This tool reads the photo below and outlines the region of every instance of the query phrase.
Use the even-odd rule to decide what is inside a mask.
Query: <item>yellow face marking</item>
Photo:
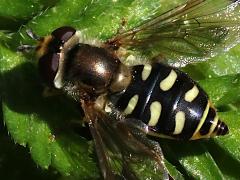
[[[129,102],[127,106],[124,111],[125,114],[128,115],[126,114],[131,114],[136,106],[138,101],[139,97],[138,95],[134,95],[129,101]]]
[[[192,135],[191,140],[198,139],[200,138],[196,136],[202,126],[205,121],[208,114],[210,105],[209,100],[205,109],[202,117],[194,133],[193,132],[193,137]]]
[[[175,129],[173,133],[174,134],[180,134],[182,131],[184,127],[185,121],[185,113],[182,111],[180,111],[176,113],[175,120]]]
[[[145,81],[149,76],[151,72],[152,68],[153,67],[149,64],[148,64],[144,65],[144,67],[142,73],[142,80]]]
[[[64,45],[60,47],[60,56],[58,70],[56,75],[54,79],[54,84],[55,88],[60,89],[63,87],[63,83],[64,69],[65,65],[64,67],[65,61],[64,62],[65,56],[69,50],[77,44],[78,44],[79,40],[79,36],[76,34],[72,36],[68,41],[64,43]]]
[[[54,79],[54,84],[55,88],[60,89],[63,87],[63,72],[64,60],[63,62],[64,57],[64,53],[60,53],[60,56],[58,69],[57,73]]]
[[[161,102],[156,101],[154,102],[150,105],[150,113],[151,113],[149,122],[148,123],[149,126],[156,126],[157,123],[160,117],[161,113],[162,107],[160,103]]]
[[[173,70],[171,70],[170,74],[163,80],[161,81],[160,86],[161,90],[166,91],[170,90],[174,84],[177,78],[177,73]]]
[[[186,92],[185,97],[184,96],[185,101],[190,102],[191,102],[197,97],[199,93],[199,88],[198,90],[197,86],[194,85],[193,88]]]

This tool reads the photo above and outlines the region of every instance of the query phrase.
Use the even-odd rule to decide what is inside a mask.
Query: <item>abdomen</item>
[[[228,132],[228,128],[218,117],[215,110],[209,101],[206,93],[201,89],[197,83],[184,73],[177,69],[159,63],[155,63],[151,65],[142,65],[134,66],[132,71],[133,79],[131,83],[123,94],[122,93],[114,104],[128,117],[139,119],[148,125],[151,131],[150,134],[158,136],[164,135],[170,137],[178,139],[191,139],[208,138],[215,135],[223,135]]]

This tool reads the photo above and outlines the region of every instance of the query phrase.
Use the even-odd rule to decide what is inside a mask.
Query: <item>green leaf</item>
[[[3,117],[7,127],[14,141],[24,146],[28,146],[33,159],[37,164],[43,168],[47,168],[51,165],[57,169],[61,173],[66,176],[70,175],[80,177],[98,177],[98,171],[95,163],[94,163],[88,150],[88,142],[84,139],[71,132],[70,124],[73,119],[81,119],[81,114],[76,110],[78,106],[64,96],[60,97],[43,98],[42,94],[43,88],[40,84],[37,74],[37,70],[34,64],[25,61],[24,57],[20,56],[16,52],[12,52],[2,46],[1,49],[0,55],[5,60],[1,59],[1,86],[3,102]]]
[[[0,21],[1,21],[0,25],[0,29],[4,29],[13,30],[21,26],[22,24],[27,22],[27,21],[35,16],[48,7],[53,6],[56,2],[57,0],[50,1],[44,0],[38,0],[34,1],[28,0],[15,0],[9,1],[5,0],[1,0],[0,3]]]
[[[240,93],[239,95],[240,89],[240,74],[235,74],[233,75],[227,75],[221,76],[214,78],[206,79],[202,80],[199,82],[202,87],[207,91],[211,99],[214,103],[214,104],[218,106],[222,106],[230,104],[238,103],[240,100]]]
[[[12,6],[6,5],[7,1],[0,1],[0,21],[5,27],[0,28],[14,31],[14,34],[8,34],[4,31],[0,32],[0,91],[3,104],[3,118],[9,133],[13,141],[26,147],[35,163],[42,168],[46,169],[50,167],[55,169],[64,177],[68,179],[97,179],[100,175],[92,143],[77,134],[72,127],[72,122],[79,121],[83,118],[77,104],[63,95],[45,98],[42,95],[43,89],[36,65],[36,59],[30,55],[24,56],[15,50],[21,44],[35,44],[26,36],[25,29],[30,28],[39,35],[44,36],[56,28],[63,25],[69,25],[84,31],[87,36],[102,41],[106,40],[121,29],[123,20],[127,22],[126,28],[132,27],[152,16],[160,6],[162,13],[185,1],[181,0],[170,1],[162,0],[124,0],[120,1],[106,0],[95,1],[89,0],[67,0],[53,1],[50,8],[48,1],[24,1],[14,0]],[[166,164],[171,175],[176,179],[190,178],[203,179],[239,179],[238,170],[240,166],[239,132],[240,124],[239,108],[240,104],[239,88],[240,68],[239,64],[240,46],[236,46],[228,53],[222,54],[206,62],[190,65],[183,69],[195,79],[199,81],[201,85],[208,93],[213,102],[221,112],[220,116],[229,126],[230,134],[224,137],[194,142],[180,142],[160,140],[166,160]],[[14,17],[15,25],[10,22],[5,24],[10,17]],[[26,25],[19,30],[19,25]]]
[[[231,111],[227,113],[220,113],[220,116],[224,119],[228,120],[230,132],[231,132],[228,136],[228,138],[218,138],[214,139],[214,142],[218,144],[227,154],[233,158],[239,163],[240,163],[240,149],[239,145],[240,141],[239,137],[240,135],[239,128],[240,112],[232,111]],[[239,164],[238,167],[240,166]]]
[[[35,15],[36,15],[37,12],[41,12],[39,11],[43,9],[42,8],[53,4],[56,0],[50,2],[46,0],[38,0],[34,1],[26,0],[15,0],[9,1],[5,0],[1,0],[0,5],[0,17],[5,17],[23,19],[30,18]]]
[[[33,162],[31,158],[27,148],[22,147],[18,144],[14,144],[8,135],[4,128],[1,127],[0,130],[1,130],[0,135],[0,146],[1,144],[0,153],[0,160],[1,158],[0,166],[0,170],[1,178],[6,179],[35,179],[39,180],[48,179],[55,179],[59,177],[59,174],[55,173],[57,172],[52,170],[50,171],[43,170],[41,169],[35,167],[37,167],[35,162]],[[0,123],[0,126],[2,126],[2,123]],[[24,165],[23,167],[23,163],[24,161]]]
[[[187,176],[192,178],[205,179],[210,179],[215,176],[215,179],[222,179],[223,175],[220,170],[217,166],[212,157],[207,150],[203,144],[199,142],[190,142],[186,143],[182,142],[164,142],[166,143],[162,143],[162,147],[163,147],[165,151],[164,152],[167,157],[170,156],[171,161],[177,163],[179,167],[184,169]],[[211,169],[211,171],[208,170]]]
[[[237,45],[228,52],[226,53],[221,53],[217,56],[213,58],[207,63],[204,62],[190,65],[185,68],[184,67],[184,71],[189,73],[190,75],[196,79],[206,79],[219,77],[227,75],[232,75],[239,74],[240,72],[240,63],[238,62],[240,57],[240,45]]]

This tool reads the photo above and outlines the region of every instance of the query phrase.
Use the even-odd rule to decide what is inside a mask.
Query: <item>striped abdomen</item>
[[[225,135],[228,131],[228,127],[223,122],[219,120],[215,110],[210,103],[206,94],[191,78],[184,73],[171,67],[157,63],[150,65],[142,65],[134,66],[132,71],[133,79],[131,83],[123,94],[122,93],[114,104],[129,117],[139,119],[150,126],[151,132],[154,135],[164,135],[179,139],[192,139],[207,138],[216,135]]]

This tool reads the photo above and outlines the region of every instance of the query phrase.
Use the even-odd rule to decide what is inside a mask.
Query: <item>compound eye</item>
[[[68,26],[64,26],[62,27],[61,27],[55,30],[51,33],[52,36],[56,38],[56,39],[62,41],[60,42],[65,43],[67,41],[75,34],[76,30],[73,28]]]
[[[49,53],[47,54],[46,54],[40,58],[38,63],[39,71],[39,72],[41,76],[45,82],[46,83],[50,86],[54,87],[54,79],[57,73],[58,68],[59,64],[60,55],[57,53]]]

